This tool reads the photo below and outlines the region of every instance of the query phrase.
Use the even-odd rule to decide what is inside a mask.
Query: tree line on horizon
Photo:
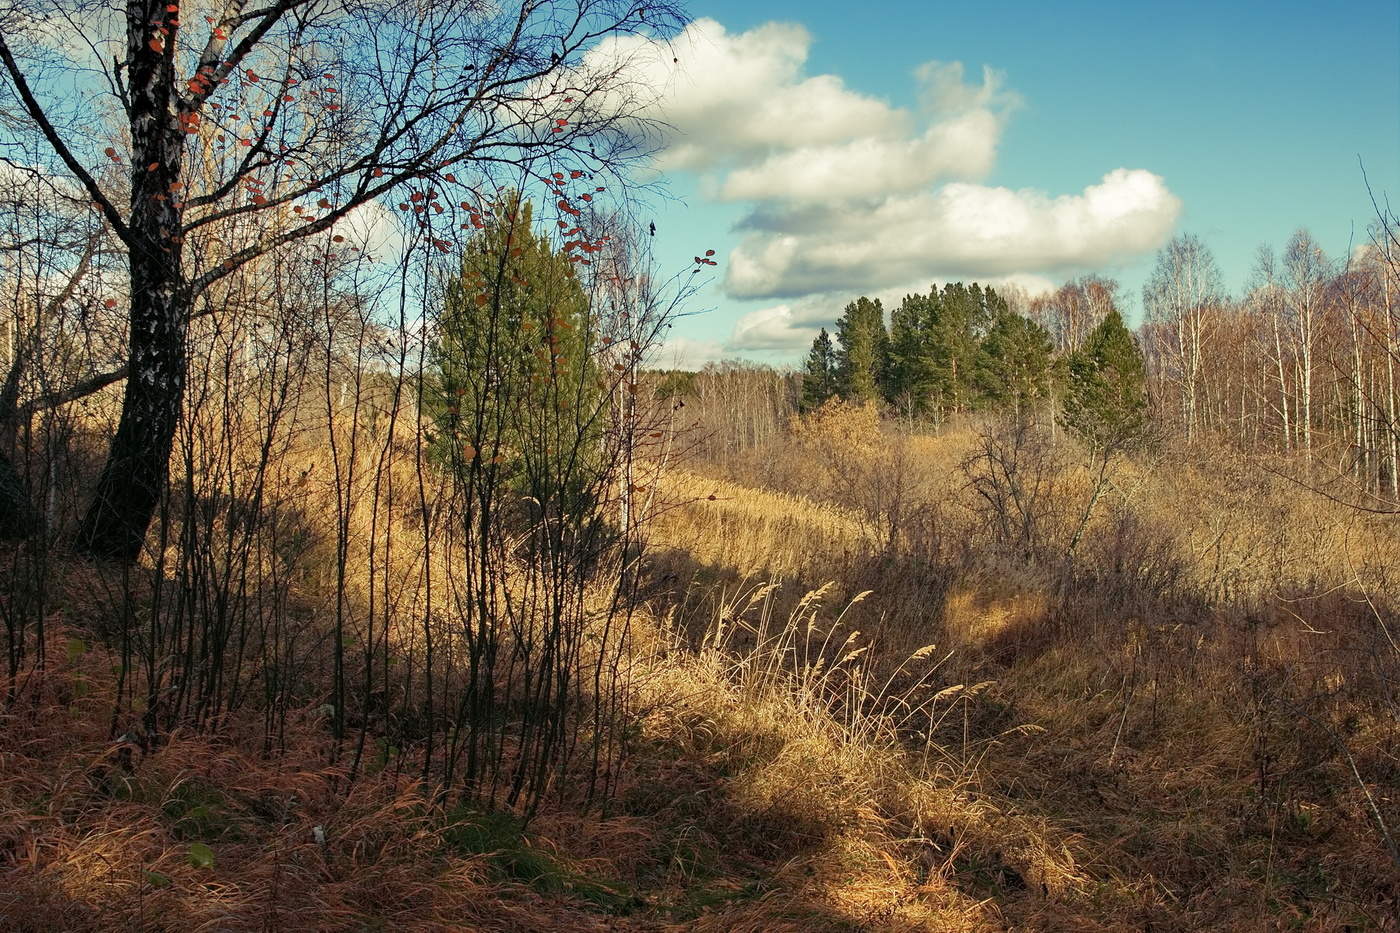
[[[1073,349],[1058,348],[1049,328],[1019,312],[991,286],[957,282],[919,294],[906,295],[890,315],[888,328],[881,301],[863,296],[848,304],[835,326],[835,339],[823,328],[813,342],[802,375],[799,411],[810,412],[836,398],[855,404],[877,403],[907,421],[937,424],[953,414],[995,410],[1022,420],[1049,406],[1057,418],[1096,448],[1108,442],[1121,447],[1143,431],[1147,406],[1145,361],[1141,348],[1112,303]]]
[[[1375,223],[1370,242],[1340,261],[1329,257],[1306,230],[1295,231],[1280,253],[1261,246],[1245,291],[1238,298],[1227,293],[1213,253],[1199,237],[1184,233],[1163,246],[1142,293],[1143,321],[1133,333],[1119,312],[1119,283],[1101,276],[1084,276],[1036,298],[983,285],[956,283],[907,296],[887,314],[879,301],[862,296],[847,305],[832,330],[817,333],[800,373],[799,412],[812,411],[832,397],[859,404],[870,402],[911,423],[938,424],[953,415],[970,412],[1047,410],[1060,421],[1086,373],[1089,344],[1106,340],[1118,347],[1125,367],[1135,354],[1140,362],[1142,392],[1155,428],[1193,440],[1211,436],[1247,451],[1295,454],[1307,465],[1324,454],[1373,491],[1396,498],[1400,457],[1400,393],[1396,371],[1400,356],[1400,247],[1388,214]]]

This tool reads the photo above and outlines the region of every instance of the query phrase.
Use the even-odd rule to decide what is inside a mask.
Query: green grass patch
[[[643,906],[643,899],[623,883],[589,877],[573,870],[547,851],[531,844],[519,819],[509,812],[483,812],[460,806],[449,811],[442,834],[446,846],[458,856],[484,856],[499,878],[524,884],[543,894],[574,896],[608,913],[628,914]]]

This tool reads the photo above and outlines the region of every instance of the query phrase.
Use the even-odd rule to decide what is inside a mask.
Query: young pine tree
[[[1049,333],[1037,323],[1004,309],[982,342],[974,380],[980,397],[989,407],[1013,412],[1018,419],[1026,418],[1049,397],[1054,366],[1054,347]]]
[[[884,321],[883,309],[880,301],[862,297],[848,305],[836,325],[840,348],[837,354],[836,381],[838,394],[847,401],[861,403],[879,400],[883,394],[889,340]]]
[[[1137,342],[1116,310],[1111,310],[1088,336],[1081,348],[1070,356],[1068,367],[1068,382],[1061,419],[1066,428],[1076,435],[1098,456],[1107,457],[1117,452],[1133,449],[1144,440],[1147,428],[1147,408],[1144,359]]]
[[[574,275],[571,262],[534,229],[531,203],[511,194],[482,233],[464,251],[459,274],[447,283],[430,356],[432,392],[426,403],[437,427],[433,451],[441,464],[460,473],[476,461],[500,466],[504,480],[520,494],[531,497],[544,506],[570,504],[579,487],[588,485],[587,472],[602,442],[601,383],[593,350],[589,301]]]
[[[937,296],[936,309],[929,331],[929,356],[940,407],[946,412],[957,412],[976,407],[978,400],[974,382],[980,348],[980,339],[988,324],[982,289],[976,284],[970,287],[959,282],[944,285],[941,296]]]
[[[886,379],[886,398],[901,414],[910,419],[922,418],[930,415],[935,391],[934,379],[929,352],[929,328],[934,309],[929,296],[911,294],[904,297],[899,306],[892,311],[889,344],[890,349]]]
[[[808,356],[803,376],[799,409],[804,413],[818,408],[836,392],[836,354],[832,340],[826,329],[822,328],[819,334],[814,340]]]

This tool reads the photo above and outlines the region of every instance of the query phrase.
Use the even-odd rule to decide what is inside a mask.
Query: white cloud
[[[736,324],[727,346],[731,349],[741,351],[781,349],[785,350],[797,348],[809,343],[818,332],[819,326],[807,320],[803,310],[787,304],[781,304],[746,313]],[[825,322],[830,315],[826,308],[821,308],[819,319]]]
[[[936,178],[984,176],[994,164],[997,139],[1000,133],[1000,118],[980,109],[929,127],[921,136],[905,139],[862,137],[830,145],[804,147],[771,155],[756,164],[737,168],[728,175],[719,191],[724,200],[862,198],[917,190]]]
[[[1005,74],[999,70],[984,66],[981,85],[969,85],[965,79],[965,69],[962,62],[929,61],[918,66],[913,73],[921,86],[921,103],[925,111],[936,114],[966,112],[976,110],[1007,110],[1021,106],[1020,96],[1004,88]]]
[[[406,247],[409,239],[409,232],[401,219],[401,215],[380,200],[370,200],[353,210],[327,233],[343,236],[353,245],[368,255],[392,263],[397,261]]]
[[[877,99],[849,91],[838,76],[803,77],[801,73],[811,39],[805,28],[795,24],[769,23],[744,33],[731,34],[711,18],[692,22],[677,38],[665,43],[640,36],[615,37],[599,45],[585,58],[585,67],[605,67],[608,62],[626,61],[633,80],[658,92],[639,115],[665,121],[663,167],[673,169],[704,169],[732,157],[765,152],[772,148],[832,143],[860,135],[897,133],[903,129],[908,116]]]
[[[750,233],[730,256],[725,283],[727,294],[740,298],[789,297],[840,289],[871,290],[922,277],[990,278],[1102,266],[1155,248],[1170,234],[1181,206],[1160,177],[1144,170],[1117,169],[1079,194],[1051,197],[1042,192],[958,183],[909,197],[887,199],[876,206],[842,204],[785,218],[781,212],[756,215]]]
[[[929,62],[915,71],[923,105],[918,113],[848,89],[840,76],[803,74],[812,36],[798,24],[770,23],[742,33],[730,33],[713,19],[698,19],[668,44],[639,36],[613,38],[588,54],[583,68],[603,72],[624,63],[630,89],[651,87],[654,96],[642,101],[622,95],[604,105],[665,125],[653,133],[660,169],[706,172],[710,187],[726,200],[805,199],[882,195],[919,188],[938,178],[980,178],[991,168],[1004,119],[1019,99],[1003,90],[1001,74],[986,68],[980,85],[964,84],[962,64]]]
[[[962,63],[929,61],[912,69],[913,106],[903,107],[850,89],[839,75],[806,73],[812,36],[798,24],[771,23],[743,32],[730,32],[713,19],[699,19],[668,44],[637,36],[610,39],[589,55],[586,66],[620,67],[653,96],[628,99],[632,114],[667,124],[649,139],[659,149],[658,169],[696,172],[702,198],[745,204],[747,212],[735,227],[743,236],[725,263],[724,292],[732,299],[772,299],[774,303],[743,315],[723,349],[760,352],[799,348],[857,294],[898,297],[947,280],[1014,284],[1030,292],[1047,290],[1053,279],[1122,262],[1157,248],[1171,233],[1182,206],[1161,177],[1144,169],[1116,168],[1076,194],[982,184],[993,170],[1007,121],[1021,103],[1000,72],[987,67],[970,79]]]
[[[697,370],[710,362],[717,362],[725,357],[725,347],[717,341],[700,340],[684,337],[673,337],[666,340],[648,356],[647,363],[649,367],[664,369]]]

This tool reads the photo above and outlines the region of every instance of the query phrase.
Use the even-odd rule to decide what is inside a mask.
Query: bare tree
[[[1299,405],[1296,421],[1306,459],[1311,462],[1313,450],[1313,416],[1315,356],[1324,312],[1325,289],[1331,274],[1331,262],[1306,230],[1300,229],[1293,234],[1285,248],[1282,265],[1283,300],[1286,319],[1292,337],[1296,362]]]
[[[1115,305],[1119,285],[1115,280],[1089,274],[1067,283],[1053,293],[1030,301],[1026,313],[1050,333],[1058,351],[1071,353],[1078,349],[1088,335]]]
[[[1175,238],[1159,251],[1154,272],[1143,290],[1143,306],[1155,353],[1165,365],[1169,381],[1175,383],[1180,394],[1181,416],[1188,441],[1193,438],[1200,418],[1203,360],[1213,319],[1221,299],[1221,277],[1213,255],[1203,241],[1190,233]]]
[[[18,140],[0,152],[0,318],[0,537],[25,537],[41,528],[41,510],[32,505],[26,474],[32,468],[51,473],[28,461],[37,454],[52,466],[55,436],[64,419],[48,418],[35,425],[34,418],[73,398],[76,390],[89,393],[108,383],[106,373],[120,364],[121,316],[109,294],[123,271],[118,266],[114,243],[72,186],[31,166]],[[38,443],[19,445],[21,434]]]

